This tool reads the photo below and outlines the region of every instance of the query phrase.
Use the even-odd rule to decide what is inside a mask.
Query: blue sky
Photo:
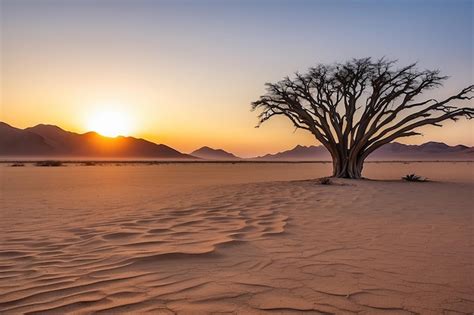
[[[398,59],[403,64],[418,61],[421,68],[438,68],[451,77],[444,89],[433,94],[440,97],[473,83],[473,1],[230,1],[214,1],[76,0],[56,1],[34,0],[1,0],[2,70],[2,119],[22,127],[40,122],[56,123],[77,131],[84,131],[83,117],[100,104],[118,102],[134,116],[137,126],[135,134],[173,145],[185,151],[203,145],[219,146],[245,155],[287,148],[297,144],[313,144],[313,137],[302,132],[294,133],[290,123],[279,119],[257,130],[252,129],[256,122],[255,113],[249,112],[249,103],[263,93],[264,82],[277,80],[296,71],[302,71],[320,62],[327,63],[368,56]],[[416,143],[430,140],[474,144],[471,123],[462,122],[455,125],[448,123],[449,132],[429,127],[424,138],[409,140]],[[32,116],[31,112],[46,107],[51,108]]]

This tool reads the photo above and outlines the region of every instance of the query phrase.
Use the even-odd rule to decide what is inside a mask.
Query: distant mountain
[[[196,159],[219,160],[236,160],[241,159],[233,154],[220,149],[214,149],[207,147],[203,147],[191,153],[192,155],[184,154],[166,145],[153,143],[143,139],[119,136],[114,138],[102,136],[95,132],[90,132],[82,134],[66,131],[56,126],[42,124],[24,129],[16,128],[0,121],[0,156],[9,157],[60,157],[83,158],[143,158],[166,159]],[[394,142],[381,147],[369,156],[368,160],[474,160],[474,147],[469,147],[462,145],[450,146],[444,143],[436,142],[428,142],[421,145],[407,145]],[[322,146],[304,146],[298,145],[292,149],[274,154],[268,154],[251,160],[286,161],[303,161],[331,160],[331,158],[327,150]]]
[[[205,146],[204,146],[190,153],[190,155],[204,159],[211,160],[233,160],[240,159],[240,158],[231,153],[225,151],[221,149],[215,149]]]
[[[369,156],[369,159],[388,160],[395,160],[393,159],[405,160],[474,160],[474,148],[462,145],[450,146],[444,143],[438,142],[429,142],[419,145],[406,145],[394,142],[386,145],[373,152],[373,154]]]
[[[5,123],[0,122],[0,155],[27,155],[31,152],[35,152],[35,154],[42,155],[50,153],[54,148],[49,145],[44,138],[37,134],[27,131],[15,128]]]
[[[428,142],[421,145],[407,145],[394,142],[385,145],[372,153],[367,160],[474,160],[474,147],[469,147],[462,145],[450,146],[444,143],[436,142]],[[254,159],[260,160],[277,160],[298,161],[307,160],[322,161],[331,159],[329,152],[322,146],[303,146],[297,145],[295,148],[274,154],[268,154]]]
[[[195,158],[189,155],[184,154],[172,148],[162,144],[156,144],[145,140],[132,137],[125,137],[121,136],[113,138],[102,136],[95,132],[91,132],[80,134],[67,131],[53,125],[46,125],[42,124],[22,130],[0,122],[0,156],[63,157],[104,158],[146,158],[169,159]]]
[[[268,154],[264,156],[258,157],[255,159],[266,160],[289,160],[287,161],[296,160],[330,160],[331,158],[329,153],[324,146],[304,146],[298,145],[292,149],[274,154]]]

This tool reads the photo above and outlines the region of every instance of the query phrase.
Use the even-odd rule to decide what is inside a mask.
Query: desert
[[[191,314],[218,313],[264,314],[269,313],[364,314],[470,314],[474,308],[472,270],[473,258],[472,193],[473,185],[472,162],[402,162],[398,163],[366,163],[366,173],[372,180],[334,179],[332,185],[321,185],[315,179],[330,172],[330,163],[298,163],[186,164],[66,166],[53,168],[2,166],[0,281],[0,312],[4,314],[35,313],[64,314],[116,313]],[[413,171],[428,177],[428,182],[403,182],[400,176]]]
[[[473,0],[224,0],[0,0],[0,315],[44,314],[61,315],[125,314],[228,315],[279,314],[438,315],[474,315],[474,153]]]

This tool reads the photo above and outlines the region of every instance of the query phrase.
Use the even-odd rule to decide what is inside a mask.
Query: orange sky
[[[258,129],[253,128],[257,122],[256,113],[250,111],[250,103],[263,93],[265,81],[275,81],[298,70],[303,71],[318,62],[329,63],[355,57],[368,56],[398,58],[401,64],[419,60],[421,67],[438,68],[452,77],[441,91],[432,96],[444,96],[472,83],[472,3],[462,2],[465,8],[438,3],[434,8],[418,5],[407,11],[397,7],[386,16],[384,5],[368,1],[353,6],[333,6],[330,2],[300,3],[294,6],[284,1],[272,8],[250,2],[231,1],[229,5],[205,1],[200,6],[187,2],[176,6],[171,2],[124,1],[118,6],[104,1],[100,6],[86,1],[1,1],[1,71],[0,120],[21,128],[43,123],[54,124],[71,131],[86,132],[101,113],[115,111],[127,119],[126,134],[169,145],[183,152],[189,152],[204,145],[224,149],[244,157],[264,154],[288,149],[298,144],[307,145],[316,144],[311,135],[294,129],[285,119],[279,118],[268,122]],[[454,144],[474,145],[472,122],[462,121],[456,124],[447,121],[445,128],[430,127],[423,130],[426,136],[404,139],[409,143],[420,143],[433,140]],[[336,15],[345,17],[345,25],[333,22]],[[360,18],[360,14],[370,14],[370,22]],[[433,19],[441,11],[446,13],[443,19]],[[282,22],[282,16],[293,22]]]

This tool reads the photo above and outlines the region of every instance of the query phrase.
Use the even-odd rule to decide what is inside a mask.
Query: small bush
[[[60,161],[38,161],[40,162],[36,162],[35,165],[41,167],[56,167],[63,166],[63,163]]]
[[[23,167],[26,165],[22,163],[14,163],[10,165],[12,166],[10,167]]]
[[[319,179],[319,184],[324,185],[331,185],[332,183],[330,179],[331,178],[326,177],[324,178]]]
[[[85,161],[87,162],[83,162],[82,165],[85,166],[95,166],[96,164],[95,162],[91,161]]]
[[[413,182],[423,182],[427,181],[427,178],[424,178],[415,174],[408,174],[401,178],[404,179],[402,180]]]

